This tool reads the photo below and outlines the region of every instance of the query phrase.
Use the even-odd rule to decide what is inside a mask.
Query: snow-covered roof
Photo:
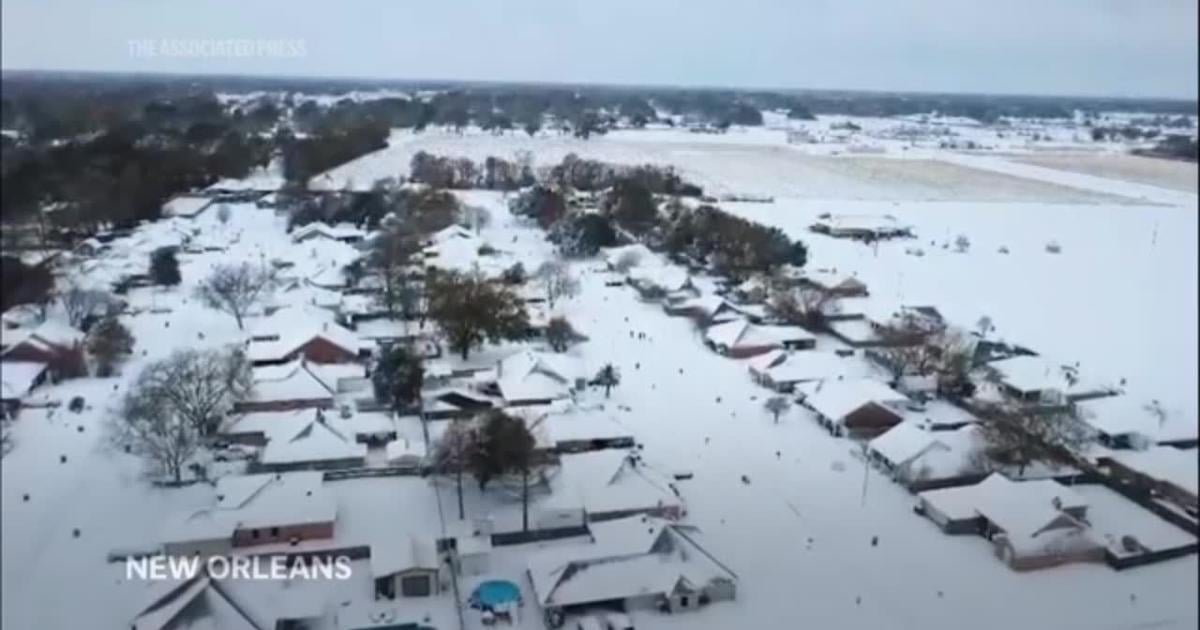
[[[1075,402],[1076,413],[1083,421],[1100,433],[1111,436],[1118,436],[1136,434],[1144,437],[1151,442],[1162,442],[1196,440],[1198,432],[1198,422],[1195,416],[1190,417],[1178,409],[1164,407],[1155,401],[1148,401],[1130,393]]]
[[[195,217],[214,202],[211,198],[201,196],[181,195],[173,198],[163,205],[163,215],[169,217]]]
[[[323,474],[318,471],[294,472],[223,476],[216,482],[216,503],[211,507],[189,514],[177,521],[169,523],[164,538],[167,543],[230,538],[236,530],[332,522],[336,518],[337,504],[332,494],[323,486]]]
[[[860,343],[868,343],[878,341],[880,338],[877,332],[866,319],[859,318],[857,319],[840,319],[829,321],[827,325],[830,330],[840,337],[851,342]]]
[[[929,448],[945,448],[940,439],[940,432],[929,431],[912,422],[901,422],[869,442],[869,448],[885,458],[894,465],[903,465]]]
[[[2,390],[2,400],[8,400],[19,399],[28,394],[37,379],[45,372],[47,365],[39,362],[11,361],[4,361],[0,366],[0,390]]]
[[[496,366],[497,385],[502,396],[508,401],[538,400],[562,398],[569,395],[576,379],[584,376],[582,364],[576,359],[564,354],[545,353],[529,350],[522,350],[499,361]]]
[[[260,456],[260,463],[268,465],[276,465],[366,458],[367,445],[355,441],[353,436],[345,436],[321,419],[314,419],[289,438],[282,439],[278,438],[270,440]]]
[[[527,565],[533,591],[539,605],[557,607],[586,604],[654,594],[669,594],[681,583],[695,590],[717,580],[735,581],[737,577],[700,546],[697,530],[652,517],[635,516],[626,518],[588,524],[594,543],[553,548],[534,554]]]
[[[797,386],[797,392],[802,395],[805,404],[834,423],[838,423],[849,414],[870,403],[892,406],[900,405],[909,402],[908,398],[877,380],[866,378],[854,379],[826,380],[803,383]]]
[[[273,366],[256,367],[253,371],[253,391],[249,400],[255,402],[263,402],[318,399],[331,398],[335,390],[329,387],[308,370],[300,359],[289,363]]]
[[[857,357],[844,357],[834,352],[814,350],[793,351],[777,350],[748,360],[749,371],[761,377],[769,377],[774,383],[797,383],[814,380],[844,378],[859,378],[867,376],[872,372],[870,366]]]
[[[922,492],[920,496],[941,512],[957,519],[969,518],[976,514],[984,516],[1007,534],[1011,540],[1032,537],[1057,518],[1062,510],[1087,508],[1087,500],[1069,488],[1049,479],[1015,482],[998,473],[994,473],[978,484]]]
[[[334,240],[362,239],[366,235],[365,231],[349,223],[341,223],[331,226],[323,222],[318,221],[309,223],[293,231],[291,235],[293,242],[300,242],[313,237],[322,237]]]
[[[1152,478],[1170,483],[1183,489],[1194,495],[1198,494],[1198,453],[1195,448],[1183,450],[1171,447],[1156,447],[1141,451],[1114,451],[1109,457],[1130,469],[1136,470]]]
[[[580,508],[589,513],[602,513],[632,510],[649,510],[681,505],[682,501],[674,491],[668,478],[645,464],[636,453],[620,449],[608,449],[575,454],[565,454],[560,456],[561,470],[551,481],[552,495],[543,501],[542,506],[557,508]]]
[[[86,334],[64,322],[54,319],[49,319],[33,328],[4,329],[3,344],[5,348],[15,347],[26,340],[42,346],[48,344],[64,348],[69,348],[83,341]]]
[[[705,339],[717,346],[730,348],[768,346],[781,346],[787,343],[796,343],[810,341],[815,341],[815,337],[805,329],[795,326],[759,325],[744,319],[736,319],[731,321],[713,325],[706,330]]]
[[[845,230],[856,230],[871,231],[882,233],[907,229],[907,226],[897,221],[895,217],[889,215],[845,214],[832,216],[828,218],[818,219],[817,224],[825,226],[834,231]]]
[[[1069,396],[1078,396],[1092,394],[1103,394],[1118,391],[1113,387],[1082,379],[1077,367],[1054,362],[1042,356],[1028,355],[1021,355],[998,360],[988,364],[997,374],[1001,382],[1023,393],[1057,391]]]
[[[639,243],[609,248],[604,251],[604,259],[607,265],[611,267],[616,267],[623,257],[629,256],[636,257],[638,263],[633,266],[656,266],[661,264],[660,258],[644,245]]]
[[[573,408],[560,413],[547,413],[538,420],[538,424],[543,427],[550,442],[557,444],[586,440],[632,438],[634,434],[632,430],[621,423],[613,414],[600,411],[587,411]]]
[[[805,271],[802,277],[811,284],[829,290],[862,290],[866,288],[865,283],[853,274],[841,272],[835,269],[814,269]]]
[[[426,455],[426,449],[424,443],[412,441],[404,438],[399,438],[388,442],[386,449],[386,456],[387,462],[391,465],[419,465]]]
[[[316,315],[309,309],[282,309],[271,316],[254,320],[251,329],[251,336],[260,336],[277,335],[278,339],[267,341],[251,341],[247,348],[247,357],[254,361],[283,359],[314,339],[320,338],[352,355],[357,355],[361,349],[374,345],[359,338],[356,333],[334,322],[332,314],[327,312]]]
[[[409,535],[380,535],[370,546],[370,564],[372,576],[376,578],[389,576],[398,573],[415,569],[438,570],[439,564],[435,546],[432,541],[419,539]]]

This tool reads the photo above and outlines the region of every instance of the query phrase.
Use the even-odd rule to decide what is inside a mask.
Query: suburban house
[[[491,408],[499,406],[499,402],[490,397],[478,392],[463,388],[448,388],[437,391],[422,393],[422,416],[427,419],[434,420],[472,417]]]
[[[1195,417],[1190,417],[1182,411],[1163,407],[1158,401],[1139,398],[1131,394],[1124,394],[1078,401],[1073,405],[1075,415],[1095,433],[1096,439],[1109,448],[1118,449],[1142,449],[1157,445],[1183,448],[1196,447],[1198,427]]]
[[[623,449],[633,447],[636,443],[633,432],[617,420],[611,412],[581,410],[576,407],[559,412],[555,411],[543,414],[534,420],[530,428],[544,432],[548,442],[553,445],[554,450],[560,453],[575,453],[608,449]]]
[[[979,418],[970,412],[946,400],[937,398],[905,406],[905,422],[915,424],[929,431],[948,431],[979,423]]]
[[[603,255],[607,269],[615,272],[625,265],[631,268],[642,264],[653,265],[658,264],[658,259],[656,254],[640,242],[628,245],[606,248]],[[633,264],[626,265],[627,260]]]
[[[1109,455],[1098,459],[1099,464],[1106,467],[1119,479],[1154,496],[1170,501],[1190,513],[1194,519],[1198,516],[1198,455],[1196,448],[1182,449],[1170,447],[1154,447],[1141,451],[1116,451]]]
[[[507,406],[519,406],[548,404],[554,400],[570,397],[586,378],[582,365],[578,360],[564,354],[556,354],[522,350],[497,362],[494,372],[495,380],[484,393],[493,393],[503,399]]]
[[[1081,375],[1077,365],[1064,365],[1036,355],[1020,355],[988,363],[986,367],[992,372],[1001,393],[1008,398],[1023,403],[1056,406],[1078,401],[1113,395],[1121,392],[1118,388],[1085,380]]]
[[[903,421],[905,407],[912,403],[909,399],[880,381],[868,378],[814,381],[801,384],[795,388],[802,404],[816,413],[819,422],[835,435],[849,435],[855,437],[874,437]]]
[[[892,215],[866,215],[860,214],[832,215],[828,214],[823,215],[813,224],[808,228],[813,232],[827,235],[837,238],[843,238],[867,240],[912,236],[912,227],[899,223]]]
[[[829,317],[826,326],[827,332],[844,343],[854,348],[864,348],[883,346],[885,341],[879,334],[878,330],[867,318],[860,315],[841,317]]]
[[[771,325],[755,324],[744,318],[710,326],[705,332],[705,341],[708,346],[721,354],[735,358],[747,358],[779,349],[803,350],[815,347],[816,339],[811,333],[797,326]]]
[[[426,597],[440,593],[439,572],[442,566],[434,541],[394,534],[380,537],[370,546],[370,568],[374,583],[375,599],[393,600],[397,597]]]
[[[29,362],[45,364],[51,377],[56,379],[76,377],[86,373],[86,365],[84,357],[84,333],[64,323],[49,320],[31,329],[3,329],[0,353],[0,360],[6,362]]]
[[[561,620],[563,615],[593,607],[603,607],[621,610],[650,609],[677,612],[695,609],[713,602],[735,599],[737,576],[700,545],[700,532],[695,528],[643,515],[589,524],[591,543],[551,548],[533,555],[529,560],[527,571],[536,603],[548,620]]]
[[[612,449],[573,454],[565,454],[560,457],[561,471],[549,480],[551,494],[538,504],[533,519],[538,529],[551,529],[584,525],[588,522],[624,517],[636,514],[646,514],[671,520],[682,518],[685,512],[684,503],[670,478],[647,465],[636,451]]]
[[[1015,570],[1031,570],[1073,562],[1104,561],[1105,546],[1093,539],[1087,520],[1087,501],[1078,493],[1052,480],[1014,482],[998,473],[994,473],[978,484],[933,490],[920,493],[917,510],[949,534],[976,533],[991,541],[995,555]]]
[[[199,628],[219,628],[223,630],[253,630],[312,627],[312,624],[320,624],[325,616],[325,599],[317,591],[298,598],[295,592],[281,593],[269,598],[271,605],[262,605],[262,591],[251,587],[249,594],[242,589],[252,582],[247,579],[234,579],[227,576],[215,577],[206,564],[200,564],[196,574],[180,582],[169,581],[162,583],[163,590],[156,594],[132,622],[132,630],[193,630]]]
[[[697,297],[701,294],[693,283],[687,270],[673,265],[651,265],[634,267],[627,272],[627,281],[639,294],[645,300],[658,300],[669,294],[680,292],[687,292]]]
[[[286,308],[254,324],[246,354],[254,366],[273,365],[290,362],[302,358],[315,363],[352,363],[369,356],[373,345],[357,336],[354,332],[331,321],[294,321],[297,315]]]
[[[677,293],[666,296],[663,302],[663,309],[668,315],[687,317],[702,326],[725,322],[742,317],[738,308],[716,295],[707,295],[695,298],[688,290]]]
[[[168,524],[163,539],[163,552],[168,555],[187,556],[198,554],[203,556],[227,555],[237,548],[274,544],[296,544],[302,541],[332,539],[337,513],[336,497],[324,486],[322,473],[315,471],[222,476],[216,483],[216,505],[187,515]]]
[[[833,352],[814,350],[795,352],[783,350],[775,350],[752,358],[747,361],[749,371],[755,382],[779,392],[789,392],[794,391],[795,386],[801,383],[829,378],[859,378],[869,376],[871,372],[870,367],[860,359]]]
[[[286,364],[257,367],[253,369],[253,389],[248,399],[235,403],[234,411],[238,413],[257,411],[283,411],[308,408],[329,408],[333,406],[336,390],[322,382],[301,359]]]
[[[366,235],[365,231],[350,224],[342,223],[332,226],[320,221],[307,224],[293,231],[291,235],[293,243],[302,243],[311,239],[320,238],[347,243],[354,243],[362,241]]]
[[[929,430],[913,422],[904,421],[868,442],[868,456],[871,462],[898,482],[907,486],[914,483],[948,479],[982,473],[983,467],[978,464],[977,457],[982,451],[984,444],[977,425],[967,425],[956,430],[941,431]]]
[[[835,269],[816,269],[807,271],[799,278],[799,286],[804,287],[810,287],[834,296],[845,297],[868,296],[868,289],[866,284],[852,274],[840,273]]]
[[[29,394],[32,389],[46,381],[48,372],[46,363],[23,361],[2,361],[0,367],[0,417],[13,417],[21,405],[22,399]]]
[[[169,200],[163,207],[163,217],[194,218],[198,216],[212,205],[214,201],[211,197],[194,195],[178,195]]]
[[[368,447],[351,436],[347,436],[329,425],[323,410],[317,409],[313,418],[292,435],[272,435],[256,462],[252,462],[251,469],[257,471],[321,470],[364,467]]]

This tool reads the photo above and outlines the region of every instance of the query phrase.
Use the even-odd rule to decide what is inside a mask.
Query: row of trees
[[[755,273],[769,273],[785,264],[801,267],[807,262],[807,248],[801,241],[791,241],[779,228],[766,226],[725,212],[713,206],[704,205],[692,210],[679,206],[674,208],[664,229],[663,243],[667,251],[674,255],[685,255],[697,261],[710,263],[720,272],[732,278],[743,279]]]
[[[487,157],[481,165],[467,158],[454,158],[435,156],[420,150],[413,157],[410,164],[410,181],[422,183],[435,188],[452,189],[482,188],[496,190],[515,190],[532,185],[536,181],[532,165],[532,156],[527,153],[520,155],[514,162],[493,156]]]
[[[281,140],[284,176],[289,182],[304,184],[313,176],[365,154],[386,147],[390,128],[384,123],[371,119],[350,121],[343,125],[328,125],[323,127],[314,135],[298,138],[285,134]]]

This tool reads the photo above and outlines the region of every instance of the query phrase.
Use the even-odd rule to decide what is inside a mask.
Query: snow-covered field
[[[376,179],[404,174],[416,150],[481,159],[529,150],[539,165],[555,163],[567,152],[620,163],[670,163],[712,191],[774,195],[774,204],[721,203],[730,211],[780,228],[809,244],[810,265],[857,273],[878,297],[936,306],[952,320],[969,326],[986,313],[1000,335],[1103,379],[1126,379],[1128,391],[1162,400],[1171,411],[1197,414],[1197,195],[985,157],[921,149],[913,156],[861,157],[818,155],[786,143],[784,131],[764,129],[712,137],[667,130],[624,132],[586,141],[568,138],[396,132],[391,147],[336,169],[316,183],[333,188],[369,186]],[[613,361],[624,377],[609,399],[590,391],[586,403],[605,407],[644,444],[646,460],[662,469],[693,471],[694,478],[679,483],[690,521],[702,530],[707,548],[739,575],[737,600],[681,615],[637,614],[638,628],[892,628],[918,630],[964,628],[1192,628],[1196,625],[1197,556],[1119,572],[1102,565],[1071,565],[1023,574],[1006,568],[977,536],[950,537],[911,512],[914,497],[859,461],[855,443],[831,437],[802,409],[792,409],[776,425],[761,407],[767,392],[750,381],[746,364],[709,352],[689,324],[639,300],[628,287],[608,287],[596,261],[575,263],[583,291],[558,307],[590,340],[570,350],[590,366]],[[215,240],[234,241],[226,251],[183,257],[183,288],[130,295],[135,306],[171,306],[172,315],[143,313],[126,319],[139,344],[122,377],[67,382],[52,392],[64,398],[83,394],[92,406],[83,413],[25,411],[12,428],[17,447],[2,459],[4,628],[126,627],[144,602],[144,589],[123,584],[104,554],[139,543],[150,544],[167,516],[211,502],[212,488],[150,489],[129,457],[102,448],[101,420],[142,364],[175,348],[240,340],[231,317],[195,306],[187,291],[216,262],[290,257],[309,274],[342,262],[342,248],[290,244],[281,216],[240,203],[225,227],[208,212],[193,223]],[[441,501],[417,480],[374,479],[333,484],[351,536],[386,530],[437,534],[439,508],[457,528],[454,500],[442,485]],[[869,247],[807,233],[806,226],[822,213],[889,213],[915,226],[918,239]],[[473,191],[464,200],[489,208],[494,220],[480,235],[529,267],[552,251],[537,229],[513,220],[500,193]],[[496,552],[492,571],[523,585],[525,544]],[[467,518],[520,507],[470,491]],[[966,254],[941,248],[961,233],[972,241]],[[526,614],[520,627],[541,628],[539,615]],[[1056,256],[1043,248],[1051,239],[1063,246]],[[306,294],[276,298],[304,304]]]

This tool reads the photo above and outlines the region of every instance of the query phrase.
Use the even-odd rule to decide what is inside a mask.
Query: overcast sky
[[[1013,93],[1197,98],[1197,0],[762,0],[243,0],[2,0],[2,64],[5,69],[98,70],[519,81]],[[262,51],[223,52],[201,43],[198,54],[181,55],[162,40],[206,41],[251,38]]]

